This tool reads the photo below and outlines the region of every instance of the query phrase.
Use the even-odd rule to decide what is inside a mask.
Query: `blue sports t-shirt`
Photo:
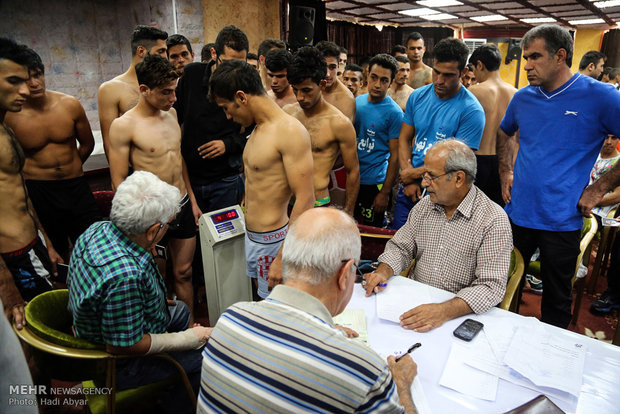
[[[385,180],[389,156],[389,139],[398,139],[403,116],[401,108],[395,103],[391,97],[387,96],[380,102],[376,103],[369,102],[367,93],[356,98],[356,115],[354,124],[357,137],[357,148],[360,170],[360,183],[366,185],[382,184]]]
[[[484,111],[477,99],[465,87],[461,86],[459,92],[451,98],[441,99],[435,95],[433,83],[417,89],[412,92],[407,102],[405,115],[402,121],[415,128],[415,143],[412,150],[412,166],[417,168],[424,164],[424,158],[428,150],[439,140],[451,138],[456,138],[465,142],[471,149],[478,150],[485,124],[485,118]]]
[[[519,130],[519,149],[514,169],[511,202],[504,207],[512,221],[519,226],[552,231],[572,231],[582,228],[583,218],[577,208],[578,200],[589,179],[589,173],[607,134],[620,135],[620,93],[611,86],[577,73],[566,83],[551,93],[540,87],[527,86],[517,91],[510,103],[500,127],[506,134],[511,135]]]

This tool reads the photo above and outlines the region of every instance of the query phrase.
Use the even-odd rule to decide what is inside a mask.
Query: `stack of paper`
[[[428,289],[426,285],[416,284],[409,279],[395,275],[384,290],[376,294],[377,298],[376,302],[377,306],[377,316],[382,319],[398,323],[400,323],[400,316],[404,313],[422,304],[432,303]]]

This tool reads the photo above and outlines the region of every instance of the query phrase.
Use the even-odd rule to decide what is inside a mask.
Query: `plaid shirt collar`
[[[464,218],[470,219],[473,213],[477,192],[475,185],[472,184],[468,192],[461,202],[457,208],[455,212],[459,212]],[[434,203],[433,207],[435,210],[439,210],[445,213],[445,209],[443,205]]]

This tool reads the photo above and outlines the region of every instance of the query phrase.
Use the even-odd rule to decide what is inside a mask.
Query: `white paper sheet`
[[[367,325],[366,322],[365,313],[363,309],[345,309],[343,312],[333,318],[334,323],[356,331],[359,336],[351,339],[365,343],[367,345],[369,344],[368,339]]]
[[[474,397],[490,401],[495,401],[499,381],[498,377],[469,366],[464,361],[470,359],[472,355],[476,353],[475,347],[470,347],[454,342],[452,345],[450,354],[444,368],[439,384],[443,386]]]
[[[529,328],[519,327],[513,338],[504,358],[504,363],[539,386],[547,387],[562,390],[578,397],[581,390],[586,352],[585,342],[575,338],[569,338],[559,335],[549,333],[542,325],[535,334]]]
[[[433,414],[429,404],[423,389],[423,387],[419,376],[416,376],[411,386],[411,391],[412,397],[417,413],[418,414]],[[393,352],[378,352],[381,357],[387,361],[387,357],[393,355],[397,356],[402,355],[402,351],[395,351]]]
[[[390,280],[386,289],[376,294],[377,316],[382,319],[398,323],[400,323],[400,316],[405,312],[414,308],[419,305],[433,302],[431,299],[428,289],[425,285],[415,284],[409,279],[399,276],[393,276]]]

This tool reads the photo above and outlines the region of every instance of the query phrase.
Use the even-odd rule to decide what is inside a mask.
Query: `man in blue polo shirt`
[[[544,286],[541,308],[542,321],[566,328],[571,318],[571,282],[579,252],[580,230],[584,222],[577,206],[582,191],[588,182],[589,172],[607,134],[617,135],[620,131],[620,94],[612,87],[578,73],[573,75],[570,70],[573,52],[573,39],[567,30],[556,25],[540,25],[528,31],[522,41],[526,72],[530,85],[516,92],[508,107],[498,133],[497,150],[503,198],[506,203],[506,210],[512,222],[514,242],[527,264],[536,248],[540,248],[541,276]],[[515,135],[519,131],[519,150],[513,170]]]
[[[399,229],[406,221],[410,210],[421,195],[421,177],[424,172],[424,157],[433,144],[440,140],[448,138],[457,138],[463,141],[473,150],[478,149],[485,123],[485,117],[483,109],[476,98],[461,84],[460,80],[470,51],[463,42],[453,37],[439,41],[433,51],[434,58],[433,71],[433,84],[416,89],[409,97],[399,137],[399,149],[400,179],[402,183],[395,206],[393,228]],[[415,140],[412,148],[412,140],[415,136]]]
[[[392,98],[386,95],[398,69],[398,62],[392,56],[385,54],[378,54],[369,61],[368,88],[369,93],[356,97],[356,113],[354,125],[356,130],[357,142],[357,150],[360,167],[360,188],[356,202],[354,216],[363,224],[378,227],[382,227],[385,212],[391,200],[391,190],[398,173],[398,137],[403,115],[402,111]]]

